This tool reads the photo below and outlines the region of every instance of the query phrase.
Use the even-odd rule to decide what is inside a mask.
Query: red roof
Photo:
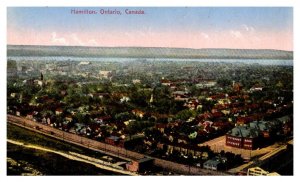
[[[155,126],[157,127],[155,128],[166,128],[167,126],[167,124],[159,123],[158,122]]]
[[[222,113],[218,111],[219,112],[216,112],[212,113],[212,114],[214,118],[218,118],[223,116],[223,113]]]
[[[54,111],[63,112],[63,109],[62,108],[58,108]]]

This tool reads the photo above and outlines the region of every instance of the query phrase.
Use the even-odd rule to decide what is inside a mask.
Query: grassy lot
[[[117,175],[115,173],[98,168],[90,164],[83,163],[81,162],[68,159],[57,154],[47,152],[34,149],[31,149],[9,143],[7,145],[7,157],[10,159],[6,161],[8,166],[7,175]]]
[[[106,160],[100,157],[104,156],[104,154],[78,146],[52,138],[49,137],[42,134],[36,133],[34,132],[8,123],[7,126],[7,138],[10,139],[22,142],[26,144],[32,144],[42,146],[46,148],[62,151],[67,152],[65,151],[70,151],[90,156],[96,158],[101,158],[101,160]],[[122,160],[111,157],[114,159],[118,161],[122,161]]]

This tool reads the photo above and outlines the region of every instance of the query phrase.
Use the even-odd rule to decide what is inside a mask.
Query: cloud
[[[88,45],[93,46],[97,46],[98,44],[98,42],[94,39],[88,39],[84,41],[75,33],[70,34],[65,36],[66,37],[59,37],[56,32],[52,32],[51,35],[51,43],[54,45],[70,45],[83,46]]]
[[[233,37],[238,39],[243,37],[242,33],[239,31],[235,30],[231,30],[230,33],[232,37],[233,35]]]
[[[242,27],[242,28],[248,32],[254,32],[255,31],[254,27],[246,25],[247,24],[243,24]]]
[[[73,41],[74,41],[76,45],[84,46],[85,45],[78,37],[74,32],[73,34],[70,35],[72,36],[70,36]]]
[[[202,32],[201,35],[203,37],[206,39],[209,39],[209,35],[205,33]]]
[[[93,39],[92,39],[88,41],[88,44],[92,46],[97,46],[98,45],[97,41],[96,41]]]
[[[68,43],[65,38],[61,37],[57,37],[57,36],[56,32],[52,32],[51,36],[52,36],[51,38],[51,42],[55,44],[62,45],[68,45]]]

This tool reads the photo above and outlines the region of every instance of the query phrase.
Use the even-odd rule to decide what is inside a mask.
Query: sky
[[[124,7],[60,7],[9,7],[7,10],[7,44],[12,45],[54,45],[77,46],[123,47],[165,47],[188,48],[221,48],[244,49],[262,49],[293,50],[293,8],[285,7],[166,7],[162,8]],[[93,10],[98,12],[98,14],[72,14],[71,10]],[[125,9],[134,10],[143,10],[146,14],[133,15],[129,15],[125,13]],[[113,11],[115,10],[120,11],[122,15],[100,14],[100,9]]]

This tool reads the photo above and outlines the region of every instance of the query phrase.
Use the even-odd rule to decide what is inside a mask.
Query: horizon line
[[[21,44],[7,44],[7,46],[33,46],[50,47],[77,47],[102,48],[157,48],[174,49],[186,49],[197,50],[214,49],[219,49],[236,50],[268,50],[281,51],[290,52],[294,52],[294,50],[290,50],[276,49],[268,49],[266,48],[262,49],[256,48],[258,49],[252,48],[243,49],[235,48],[193,48],[175,47],[157,47],[137,46],[95,46],[73,45],[39,45]]]

